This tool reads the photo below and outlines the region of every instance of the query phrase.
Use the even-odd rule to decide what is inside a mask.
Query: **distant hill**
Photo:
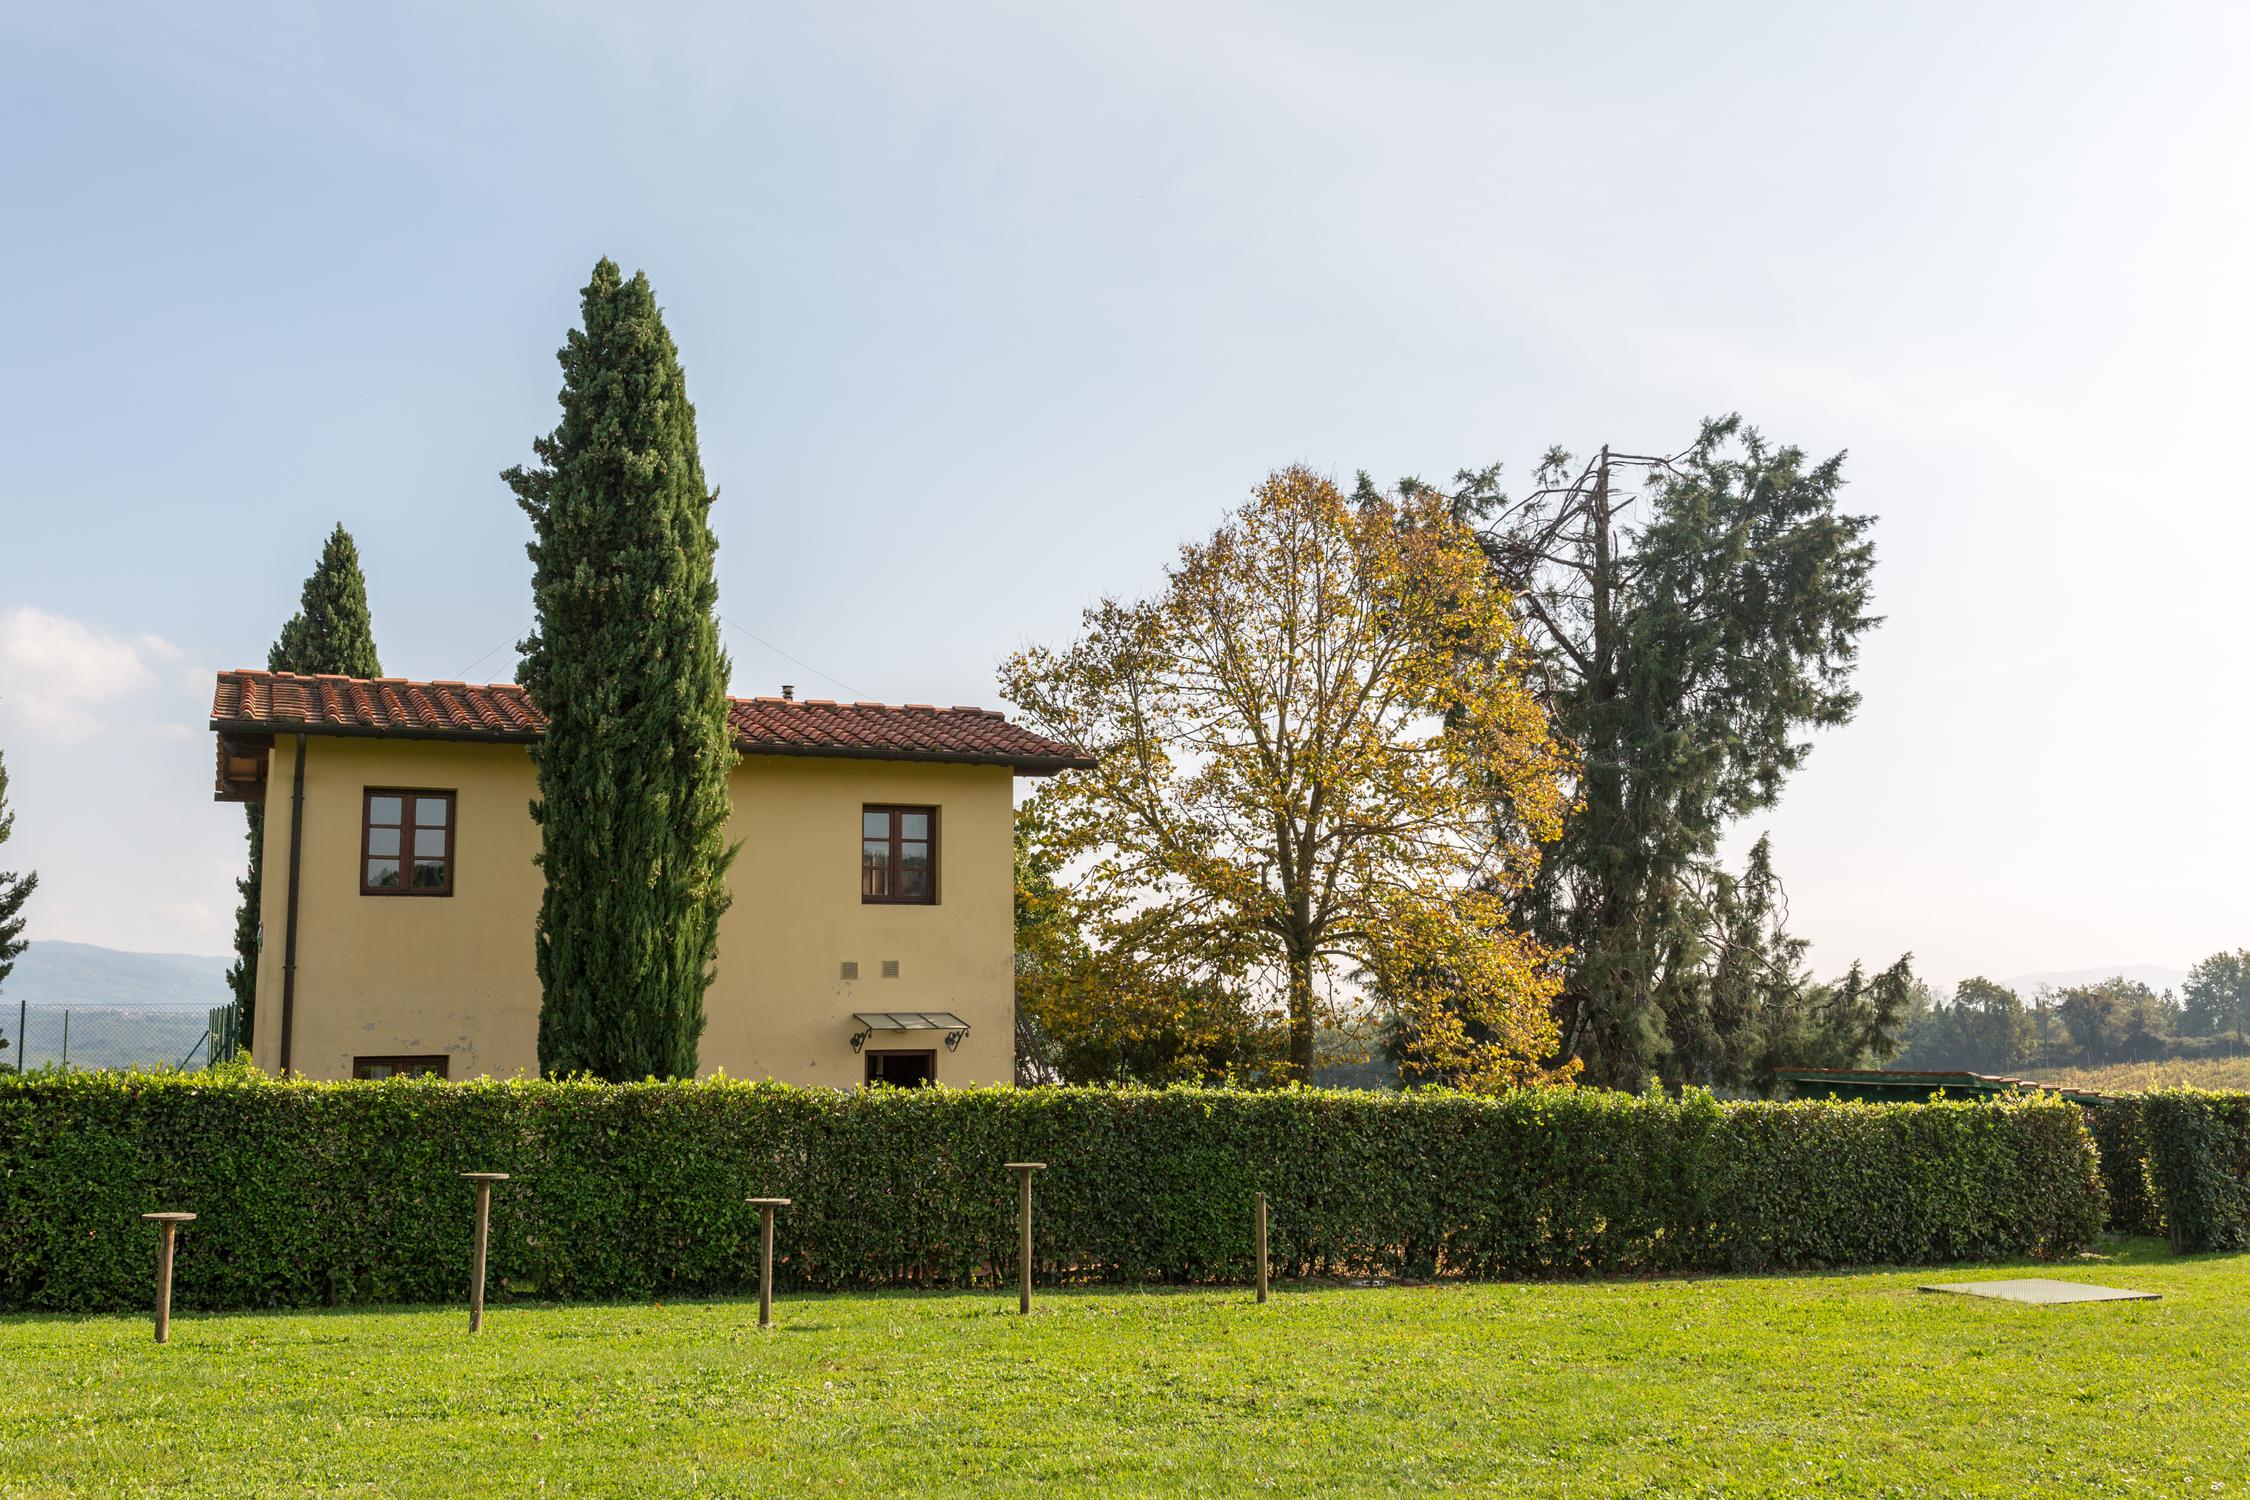
[[[231,999],[224,975],[232,960],[223,956],[138,953],[64,941],[31,941],[0,990],[0,1008],[12,1009],[19,1000],[37,1006],[83,1006],[125,1009],[178,1005],[219,1006]]]
[[[2042,986],[2062,988],[2118,977],[2140,982],[2159,992],[2178,989],[2186,980],[2188,970],[2159,965],[2136,964],[2063,971],[2044,971],[2012,977],[1998,982],[2027,999]]]

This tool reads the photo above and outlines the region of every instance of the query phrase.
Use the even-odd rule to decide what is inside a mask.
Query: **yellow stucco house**
[[[544,721],[521,686],[285,675],[244,669],[218,674],[210,723],[218,742],[217,799],[265,804],[260,956],[252,1059],[262,1068],[318,1078],[535,1074],[539,993],[532,938],[542,890],[530,752]],[[741,758],[730,780],[732,838],[740,842],[700,1053],[703,1072],[842,1088],[872,1082],[1004,1083],[1013,1076],[1013,780],[1088,764],[1076,752],[985,710],[782,698],[731,699],[730,722]]]

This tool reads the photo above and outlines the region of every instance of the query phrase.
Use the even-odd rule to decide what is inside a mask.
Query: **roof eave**
[[[846,746],[809,746],[775,743],[737,744],[738,753],[747,756],[775,756],[1005,766],[1024,776],[1045,776],[1072,769],[1092,769],[1097,762],[1080,757],[1060,756],[1023,756],[997,752],[935,751]]]
[[[1091,769],[1098,763],[1088,758],[1069,756],[1019,756],[1002,753],[931,751],[849,746],[815,746],[736,742],[737,753],[746,755],[1004,766],[1025,777],[1042,777],[1068,770]],[[539,731],[507,729],[465,731],[451,728],[290,723],[285,721],[212,719],[209,728],[219,734],[310,734],[334,737],[531,745],[543,737]]]
[[[542,737],[538,731],[513,729],[464,731],[455,729],[409,726],[340,725],[321,722],[293,722],[274,720],[211,720],[210,729],[221,734],[262,733],[272,735],[307,734],[337,737],[485,743],[532,744]]]

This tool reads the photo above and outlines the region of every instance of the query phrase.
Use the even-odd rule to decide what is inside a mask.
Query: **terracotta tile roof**
[[[281,732],[526,743],[543,733],[544,718],[521,685],[307,676],[245,669],[218,673],[210,723],[222,736]],[[743,754],[786,754],[1010,765],[1020,774],[1039,775],[1092,764],[1073,747],[1037,735],[984,708],[761,698],[729,700],[729,717],[737,747]]]

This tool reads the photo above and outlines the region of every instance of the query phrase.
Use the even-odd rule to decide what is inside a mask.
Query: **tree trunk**
[[[1315,1060],[1315,1029],[1311,953],[1292,951],[1289,956],[1289,1061],[1293,1077],[1300,1082],[1310,1083]]]

